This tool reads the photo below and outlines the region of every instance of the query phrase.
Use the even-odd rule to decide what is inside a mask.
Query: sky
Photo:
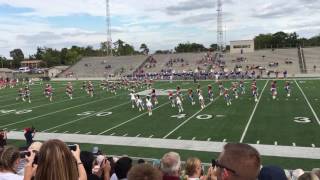
[[[48,47],[60,49],[74,45],[99,47],[100,42],[106,41],[106,20],[105,0],[0,0],[0,56],[9,57],[9,52],[16,48],[21,48],[26,57],[36,52],[37,47]],[[172,49],[180,42],[194,42],[203,44],[207,46],[216,42],[216,0],[110,0],[112,40],[121,39],[139,49],[141,43],[146,43],[151,51]],[[302,37],[310,37],[320,34],[320,0],[223,0],[223,19],[227,43],[231,40],[242,40],[251,39],[261,33],[272,33],[280,31],[291,32],[296,32]]]

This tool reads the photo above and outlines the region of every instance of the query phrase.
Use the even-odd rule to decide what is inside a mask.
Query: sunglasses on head
[[[228,171],[234,174],[235,175],[237,175],[236,171],[223,165],[218,162],[218,160],[213,159],[212,162],[212,167],[216,167],[227,170]]]

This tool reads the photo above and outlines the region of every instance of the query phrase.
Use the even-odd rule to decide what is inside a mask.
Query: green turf
[[[311,147],[313,143],[316,147],[320,146],[320,138],[319,124],[301,92],[294,80],[291,80],[292,92],[291,97],[286,97],[284,86],[285,81],[278,80],[278,96],[276,100],[271,99],[270,88],[271,81],[262,80],[257,82],[261,99],[257,106],[250,92],[251,81],[246,81],[246,94],[236,99],[230,94],[233,100],[231,106],[227,106],[223,97],[218,95],[218,87],[216,83],[208,81],[200,82],[207,105],[211,102],[207,98],[207,84],[213,84],[215,100],[201,112],[197,97],[195,96],[196,105],[192,106],[185,95],[183,105],[185,110],[183,118],[171,117],[179,114],[177,109],[170,106],[167,96],[159,96],[159,104],[153,112],[153,116],[149,117],[146,112],[140,112],[136,109],[131,109],[130,98],[127,90],[119,90],[116,95],[104,91],[98,87],[98,82],[95,82],[95,97],[91,98],[81,89],[82,82],[72,82],[75,89],[73,100],[69,100],[64,93],[67,82],[51,82],[54,88],[54,101],[50,102],[42,93],[44,84],[31,86],[32,92],[32,103],[16,101],[17,88],[0,90],[0,128],[6,128],[10,130],[21,130],[32,125],[40,131],[64,133],[97,134],[136,137],[134,136],[146,137],[176,139],[207,141],[207,140],[216,141],[239,142],[242,136],[245,143],[256,143],[273,145],[276,141],[278,145],[285,145],[292,146],[294,142],[296,146]],[[298,82],[318,117],[320,106],[318,107],[320,80],[302,80]],[[158,89],[174,89],[179,85],[183,89],[191,88],[195,91],[197,85],[190,81],[182,81],[173,83],[163,82],[154,83],[154,87]],[[279,162],[287,167],[295,167],[290,165],[293,159],[285,158],[266,158],[268,162]],[[310,119],[311,123],[298,123],[294,121],[296,117],[305,117]],[[229,88],[232,81],[225,81],[224,86]],[[244,130],[252,114],[252,118],[247,131]],[[22,113],[24,109],[33,111],[28,113]],[[313,162],[311,159],[304,162]],[[112,147],[116,150],[120,147]],[[153,150],[149,149],[151,155]],[[262,93],[262,88],[266,86]]]

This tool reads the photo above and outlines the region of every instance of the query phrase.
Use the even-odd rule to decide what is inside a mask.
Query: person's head
[[[200,159],[193,157],[189,158],[188,158],[185,165],[185,174],[189,176],[187,177],[199,177],[201,176],[202,166],[201,168],[201,163]]]
[[[128,173],[128,180],[162,180],[162,176],[161,172],[157,169],[148,164],[140,164],[133,166],[129,172]]]
[[[315,174],[311,172],[307,172],[307,173],[302,174],[304,175],[299,176],[298,180],[319,180],[318,176]]]
[[[220,154],[218,160],[214,162],[217,169],[217,176],[218,180],[253,180],[257,179],[259,173],[261,161],[260,156],[257,150],[251,146],[246,144],[238,143],[229,143],[224,146],[223,150]]]
[[[28,147],[28,151],[35,151],[39,152],[42,145],[42,143],[40,142],[34,142]]]
[[[260,171],[258,178],[260,180],[287,180],[287,178],[285,172],[282,168],[275,166],[267,166],[263,167]]]
[[[313,173],[317,175],[320,180],[320,168],[314,168],[312,171]]]
[[[119,179],[121,179],[126,178],[128,173],[132,166],[132,159],[128,157],[123,157],[121,158],[116,162],[115,167],[115,173]]]
[[[20,155],[19,151],[16,147],[10,146],[5,146],[4,148],[0,148],[0,172],[5,172],[3,171],[9,172],[16,173],[17,168],[20,160]]]
[[[139,164],[143,164],[146,163],[144,159],[138,159],[137,163]]]
[[[65,143],[59,140],[51,140],[44,142],[39,152],[38,161],[38,165],[37,170],[35,176],[35,180],[40,180],[44,179],[49,180],[78,180],[79,177],[77,167],[76,161],[71,152]]]
[[[95,159],[95,158],[92,152],[85,151],[81,151],[80,156],[81,161],[83,164],[87,174],[88,175],[92,174],[92,171],[93,163]]]
[[[160,168],[164,175],[173,176],[179,176],[180,167],[181,163],[180,156],[178,153],[174,152],[169,152],[164,155],[161,160]]]

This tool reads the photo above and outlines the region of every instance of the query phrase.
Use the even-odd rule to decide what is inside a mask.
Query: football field
[[[34,126],[38,132],[73,134],[98,135],[166,139],[224,142],[241,142],[253,144],[259,144],[304,147],[320,147],[320,123],[319,119],[320,111],[320,80],[298,80],[290,79],[292,92],[288,98],[284,89],[285,80],[277,80],[278,97],[272,100],[270,89],[272,80],[258,80],[259,97],[256,103],[250,92],[251,80],[245,81],[246,93],[236,100],[230,91],[232,106],[227,106],[223,96],[218,96],[218,85],[213,81],[199,81],[205,98],[206,107],[201,109],[195,94],[196,103],[193,107],[187,98],[187,91],[183,92],[184,96],[183,106],[184,112],[178,114],[178,109],[171,106],[166,93],[158,96],[159,104],[153,108],[153,115],[149,117],[147,111],[139,112],[136,108],[132,109],[128,90],[123,89],[118,91],[116,96],[99,88],[99,82],[95,82],[95,97],[89,97],[81,88],[82,82],[73,82],[74,92],[74,97],[71,101],[65,94],[66,82],[50,82],[54,88],[53,103],[43,96],[43,85],[36,84],[31,86],[32,94],[32,103],[16,101],[17,88],[0,90],[0,129],[5,129],[9,131],[20,131],[24,128]],[[192,88],[195,93],[197,84],[189,81],[170,82],[157,82],[152,86],[159,92],[174,89],[178,86],[185,90]],[[214,99],[211,103],[207,96],[207,84],[213,84]],[[230,88],[233,80],[223,82],[224,87]],[[138,92],[146,90],[139,88]]]

